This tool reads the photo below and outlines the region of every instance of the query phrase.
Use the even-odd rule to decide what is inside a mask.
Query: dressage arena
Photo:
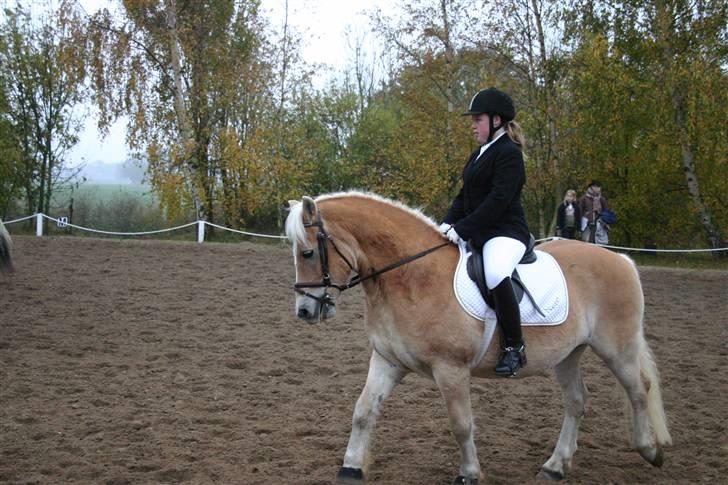
[[[231,483],[332,484],[345,452],[354,404],[365,381],[370,350],[363,326],[363,293],[358,288],[344,295],[336,318],[313,326],[294,319],[292,286],[294,274],[290,249],[282,244],[228,244],[19,236],[15,238],[15,275],[0,275],[0,483]],[[627,422],[614,377],[590,350],[584,355],[584,376],[590,394],[568,483],[655,483],[722,482],[728,473],[728,271],[673,270],[644,267],[640,268],[646,299],[646,329],[662,378],[664,404],[675,444],[667,449],[664,468],[653,468],[629,447]],[[521,380],[474,380],[472,389],[478,451],[486,483],[529,483],[550,455],[562,422],[561,396],[554,376]],[[447,484],[457,475],[459,458],[440,393],[426,377],[408,375],[385,405],[374,436],[370,482],[386,484]]]

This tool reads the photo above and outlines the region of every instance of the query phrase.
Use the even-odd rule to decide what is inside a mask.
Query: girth
[[[467,272],[471,280],[475,282],[487,305],[495,309],[494,300],[491,291],[487,287],[482,252],[474,249],[468,244],[468,248],[471,254],[466,263]],[[511,276],[511,281],[516,299],[520,303],[522,301],[524,294],[528,296],[536,310],[543,316],[545,316],[533,297],[522,281],[516,267]],[[535,238],[531,234],[526,251],[518,264],[529,264],[533,263],[537,260],[537,256],[534,250],[535,244]]]

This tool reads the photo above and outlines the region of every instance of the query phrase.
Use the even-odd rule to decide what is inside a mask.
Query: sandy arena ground
[[[354,403],[365,381],[370,348],[362,326],[363,296],[358,288],[343,297],[337,318],[314,327],[293,319],[292,264],[289,249],[281,245],[229,244],[37,237],[15,237],[16,274],[0,276],[0,483],[66,483],[125,484],[150,483],[331,484],[343,459]],[[573,468],[565,483],[720,483],[728,476],[728,289],[728,272],[640,268],[646,296],[646,329],[662,375],[663,395],[675,445],[667,450],[665,467],[654,469],[629,448],[626,421],[613,376],[590,350],[582,361],[590,396]],[[479,455],[487,483],[530,483],[555,446],[562,417],[560,393],[554,375],[517,381],[476,380],[472,386]],[[374,438],[370,482],[384,484],[448,484],[457,473],[458,453],[439,392],[430,380],[410,374],[386,404]]]

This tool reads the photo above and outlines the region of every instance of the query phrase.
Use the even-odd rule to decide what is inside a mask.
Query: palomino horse
[[[355,406],[349,442],[338,477],[341,482],[364,482],[370,436],[382,403],[408,371],[431,377],[439,387],[447,408],[451,428],[460,450],[460,470],[454,483],[477,483],[482,474],[475,446],[470,394],[471,377],[496,377],[493,371],[498,353],[498,337],[493,338],[482,361],[471,364],[479,348],[484,325],[461,309],[453,291],[453,273],[460,254],[454,245],[434,250],[445,241],[434,222],[415,210],[371,194],[351,192],[321,196],[315,200],[304,196],[302,203],[292,202],[285,230],[292,244],[296,271],[296,315],[310,323],[335,316],[336,297],[343,290],[361,282],[366,296],[366,332],[373,348],[365,386]],[[599,247],[575,241],[560,240],[538,246],[557,260],[567,281],[570,306],[566,322],[557,326],[523,328],[528,348],[528,364],[517,377],[541,375],[554,368],[563,396],[566,415],[552,456],[541,466],[540,478],[562,480],[576,450],[578,427],[585,409],[587,393],[578,362],[587,345],[602,358],[624,388],[632,407],[633,443],[640,455],[655,467],[663,464],[663,446],[671,444],[662,402],[656,366],[643,331],[644,298],[636,266],[627,258]]]
[[[14,270],[11,257],[12,243],[10,236],[3,224],[0,220],[0,272],[13,272]]]

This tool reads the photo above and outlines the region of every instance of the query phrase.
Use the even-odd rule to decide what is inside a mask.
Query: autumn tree
[[[84,23],[80,13],[73,3],[62,2],[56,7],[52,4],[42,5],[40,12],[33,17],[19,4],[14,8],[5,9],[3,23],[0,32],[0,83],[3,93],[2,129],[3,143],[13,154],[2,163],[5,169],[11,168],[11,175],[4,170],[2,176],[13,176],[21,178],[28,212],[49,212],[52,195],[56,185],[64,181],[67,151],[77,143],[81,124],[79,105],[85,100],[86,60],[86,45],[83,31]]]
[[[542,235],[548,232],[565,177],[558,145],[558,128],[564,99],[561,90],[564,75],[563,60],[567,53],[559,47],[559,17],[563,11],[558,2],[514,0],[499,3],[492,8],[482,9],[480,3],[466,0],[417,0],[403,5],[398,21],[378,15],[374,23],[381,35],[398,49],[401,68],[396,77],[396,90],[402,97],[403,114],[409,114],[418,122],[410,124],[403,118],[410,135],[404,134],[397,142],[415,144],[402,155],[402,183],[407,184],[406,171],[415,172],[411,185],[426,204],[439,200],[435,205],[439,208],[453,195],[460,180],[460,171],[469,151],[474,148],[467,126],[470,121],[460,119],[459,114],[475,91],[486,87],[495,86],[509,92],[515,100],[518,112],[517,121],[523,125],[527,135],[526,157],[529,183],[525,201],[533,218],[532,224]],[[417,158],[406,158],[411,153]]]
[[[242,202],[250,199],[251,184],[255,184],[259,160],[242,160],[234,158],[246,154],[245,144],[255,131],[261,115],[274,105],[268,95],[272,83],[270,53],[265,47],[265,23],[257,0],[199,2],[188,0],[124,0],[120,18],[102,10],[93,17],[91,34],[95,53],[94,77],[102,128],[121,115],[129,117],[128,141],[132,149],[149,160],[149,177],[165,207],[172,214],[193,207],[197,216],[212,222],[216,219],[216,209],[222,211],[226,222],[235,224],[245,217],[246,206],[229,202],[233,197]]]
[[[712,248],[724,247],[723,235],[714,222],[710,205],[706,199],[706,193],[726,193],[728,175],[725,136],[716,138],[712,123],[705,124],[705,120],[717,122],[719,126],[725,125],[728,81],[726,74],[726,26],[728,22],[728,6],[725,2],[703,1],[695,3],[683,0],[657,0],[643,4],[651,23],[651,31],[659,67],[657,71],[666,82],[662,86],[663,97],[668,99],[673,129],[667,133],[678,143],[680,154],[680,164],[685,177],[685,184],[695,213]],[[705,180],[718,176],[721,172],[725,175],[716,190]],[[715,167],[715,171],[711,170],[700,172],[697,165],[701,163]],[[714,165],[716,154],[725,163]]]
[[[468,120],[463,120],[459,114],[476,87],[462,80],[467,77],[466,32],[477,25],[475,15],[477,2],[466,0],[417,0],[401,5],[399,17],[388,17],[378,13],[373,16],[374,28],[387,44],[394,47],[398,69],[393,73],[395,77],[383,90],[389,94],[388,106],[396,107],[389,151],[384,155],[391,164],[387,192],[397,194],[406,201],[423,205],[434,212],[443,213],[447,202],[457,190],[462,167],[472,145],[467,127]]]
[[[481,15],[482,28],[467,33],[471,42],[488,60],[489,76],[482,75],[482,79],[508,92],[513,97],[518,114],[516,120],[524,128],[527,144],[524,151],[527,167],[527,186],[524,192],[524,201],[531,229],[542,236],[554,233],[556,205],[561,201],[566,184],[572,175],[572,162],[565,158],[561,141],[561,125],[564,120],[564,109],[568,104],[563,88],[569,51],[562,41],[563,33],[561,22],[565,9],[563,3],[550,0],[505,0],[496,4]]]
[[[22,152],[19,142],[21,138],[10,117],[10,108],[4,84],[4,78],[0,75],[0,219],[4,218],[16,197],[20,195],[23,187],[21,158]],[[0,50],[5,50],[1,45]],[[4,42],[1,37],[0,42]]]
[[[588,164],[586,172],[606,180],[606,187],[619,212],[626,215],[614,229],[625,243],[636,244],[647,242],[672,245],[677,241],[698,245],[707,240],[712,247],[719,247],[722,239],[720,228],[726,225],[725,193],[728,168],[725,139],[726,98],[725,47],[726,6],[721,2],[622,2],[618,5],[587,1],[575,5],[575,22],[569,24],[576,44],[569,81],[570,100],[566,144],[573,157],[582,159]]]

